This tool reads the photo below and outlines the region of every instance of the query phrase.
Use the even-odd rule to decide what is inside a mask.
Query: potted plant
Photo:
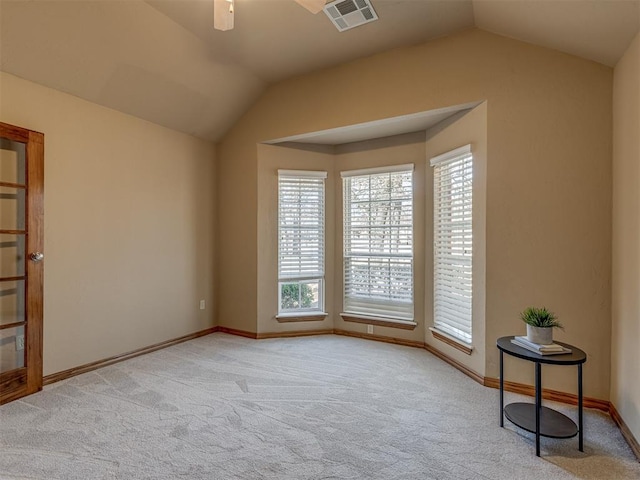
[[[527,339],[532,342],[543,345],[547,345],[553,343],[553,328],[555,327],[563,329],[563,325],[558,321],[556,315],[545,308],[527,307],[521,314],[521,318],[527,326]]]

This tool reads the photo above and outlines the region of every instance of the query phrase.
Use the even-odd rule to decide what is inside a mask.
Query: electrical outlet
[[[204,310],[205,308],[205,300],[200,300],[200,306],[199,304],[200,310]]]
[[[16,351],[24,350],[24,335],[18,335],[15,337]]]
[[[369,334],[373,334],[373,325],[367,325],[367,333]]]

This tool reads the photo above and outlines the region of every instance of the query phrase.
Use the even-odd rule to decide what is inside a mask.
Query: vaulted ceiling
[[[371,0],[380,20],[340,33],[323,13],[313,15],[292,0],[235,0],[235,30],[221,32],[213,29],[213,0],[82,0],[68,1],[46,0],[0,0],[0,70],[129,114],[212,141],[217,141],[260,95],[269,83],[401,46],[414,44],[475,27],[558,50],[611,66],[615,65],[640,28],[640,0]]]

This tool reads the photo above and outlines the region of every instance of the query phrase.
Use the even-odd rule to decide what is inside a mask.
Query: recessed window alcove
[[[486,148],[487,102],[472,102],[465,104],[268,140],[258,145],[258,332],[339,332],[377,339],[395,340],[405,344],[430,345],[481,376],[485,373],[485,320],[484,316],[485,260]],[[345,311],[344,294],[344,219],[343,172],[380,171],[410,165],[413,169],[413,197],[412,318],[407,317],[406,311],[400,319],[385,315],[356,314]],[[434,335],[430,329],[434,325],[433,310],[433,175],[429,159],[463,145],[470,145],[474,153],[474,208],[473,345],[461,348],[452,341],[445,342],[442,335]],[[325,196],[325,246],[324,315],[309,317],[302,315],[283,322],[278,313],[278,170],[327,172]],[[371,276],[371,267],[365,271]]]

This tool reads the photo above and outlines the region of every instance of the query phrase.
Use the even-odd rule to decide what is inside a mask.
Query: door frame
[[[29,259],[30,254],[36,252],[44,252],[44,135],[38,132],[0,122],[0,137],[25,144],[26,168],[25,176],[26,194],[25,225],[26,229],[25,256],[25,274],[26,278],[25,295],[25,367],[0,374],[0,405],[41,390],[43,382],[43,299],[44,261],[35,262]]]

